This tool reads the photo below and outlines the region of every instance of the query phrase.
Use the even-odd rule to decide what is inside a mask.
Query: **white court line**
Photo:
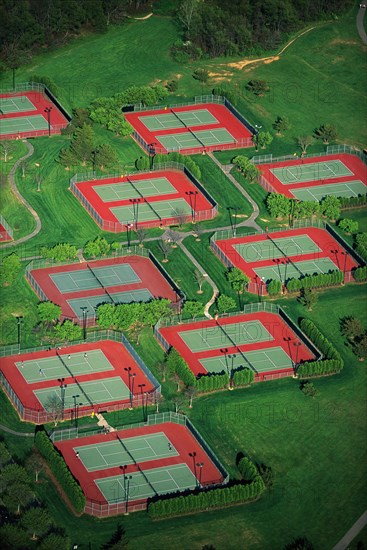
[[[166,472],[169,476],[176,487],[178,490],[180,487],[172,476],[169,470],[166,470]],[[163,481],[170,481],[169,478],[166,480]]]

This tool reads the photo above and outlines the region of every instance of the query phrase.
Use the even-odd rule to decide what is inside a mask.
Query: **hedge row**
[[[189,157],[176,152],[173,152],[168,154],[159,154],[155,155],[154,159],[154,163],[165,163],[171,161],[180,163],[184,165],[191,173],[196,179],[201,180],[201,171],[199,167],[193,159]]]
[[[229,487],[207,490],[196,493],[161,499],[149,503],[148,508],[149,516],[154,519],[202,511],[214,508],[219,508],[257,498],[265,489],[265,484],[259,474],[256,479],[252,483],[246,484],[242,482],[234,484]]]
[[[367,266],[363,266],[356,269],[353,273],[354,279],[358,282],[365,281],[367,278]]]
[[[337,270],[327,273],[322,273],[314,275],[307,275],[302,277],[298,279],[293,278],[288,281],[286,285],[287,290],[291,293],[298,291],[303,288],[304,289],[317,288],[327,286],[332,286],[340,284],[344,281],[344,275],[342,271]]]
[[[297,373],[301,378],[315,376],[319,376],[338,373],[343,367],[343,363],[334,359],[326,359],[326,360],[302,363],[297,369]]]
[[[171,348],[167,358],[167,366],[168,370],[171,374],[176,373],[186,386],[194,386],[201,393],[213,391],[227,387],[229,383],[229,378],[227,373],[212,373],[200,376],[197,379],[185,361],[175,349]],[[254,372],[246,367],[235,371],[233,376],[232,383],[233,386],[241,386],[250,384],[254,379]]]
[[[256,466],[249,458],[245,456],[245,457],[241,458],[241,459],[238,464],[238,469],[240,473],[242,478],[246,481],[256,481],[259,476],[259,472]]]
[[[362,206],[367,205],[367,194],[366,194],[355,197],[339,197],[340,205],[342,209],[353,208],[351,207]]]
[[[38,431],[35,437],[35,443],[42,456],[45,458],[51,470],[62,487],[73,506],[77,512],[82,512],[85,506],[85,496],[80,486],[71,473],[62,457],[58,452],[44,431]]]

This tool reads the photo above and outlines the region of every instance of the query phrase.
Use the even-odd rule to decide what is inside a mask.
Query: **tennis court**
[[[325,257],[318,259],[301,261],[299,262],[283,263],[279,262],[273,266],[269,266],[260,268],[253,268],[258,277],[264,281],[277,280],[285,281],[294,278],[298,279],[302,276],[323,273],[327,273],[330,271],[340,270],[329,257]]]
[[[164,177],[157,178],[140,180],[130,180],[116,184],[97,185],[92,188],[104,202],[110,202],[123,200],[127,200],[144,196],[149,197],[157,196],[165,194],[177,194],[177,189]]]
[[[41,115],[31,115],[33,116],[22,117],[18,117],[3,119],[5,118],[0,119],[0,134],[11,134],[34,131],[35,130],[44,130],[48,128],[48,124],[45,118]]]
[[[73,299],[67,300],[67,304],[71,307],[76,316],[81,320],[83,317],[83,309],[86,308],[86,314],[87,318],[93,318],[95,315],[95,310],[97,306],[103,303],[112,303],[117,304],[121,303],[142,302],[147,302],[154,298],[148,289],[138,289],[129,291],[116,293],[105,293],[101,295]]]
[[[230,356],[223,354],[214,357],[204,358],[199,361],[206,371],[210,373],[230,372],[240,368],[252,366],[256,372],[264,372],[292,368],[292,361],[288,354],[280,347],[270,347],[265,349],[245,352],[234,354]]]
[[[304,255],[317,252],[321,252],[321,250],[311,237],[305,234],[295,236],[263,240],[255,242],[235,244],[234,247],[241,257],[247,262],[251,262],[284,257]]]
[[[294,165],[289,167],[285,166],[278,168],[271,168],[270,172],[284,185],[309,181],[317,181],[332,178],[353,175],[353,174],[345,164],[340,160],[330,160],[319,162]]]
[[[78,292],[84,290],[89,290],[104,287],[110,287],[140,282],[141,280],[133,269],[129,264],[124,264],[99,267],[92,267],[87,264],[87,268],[79,270],[50,274],[50,277],[58,289],[62,293],[67,293]]]
[[[73,408],[75,404],[73,396],[77,396],[79,404],[86,405],[91,405],[110,402],[127,400],[130,396],[129,389],[120,377],[114,377],[110,378],[106,378],[94,381],[67,384],[63,391],[65,390],[64,405],[65,410]],[[61,402],[61,388],[57,385],[56,387],[34,390],[34,394],[45,410],[47,410],[48,403],[55,398]]]
[[[190,489],[194,489],[197,485],[197,480],[189,468],[185,463],[182,463],[159,468],[144,470],[144,474],[140,472],[132,472],[127,480],[125,475],[107,477],[95,480],[95,482],[102,493],[107,502],[111,503],[118,502],[123,502],[127,500],[135,500],[146,499],[152,496]]]
[[[191,127],[212,124],[218,124],[218,120],[206,109],[191,111],[175,111],[171,109],[165,114],[141,116],[138,118],[146,127],[150,131],[154,131],[187,127]]]
[[[226,346],[230,347],[273,340],[273,338],[263,324],[256,319],[251,321],[221,325],[218,323],[214,326],[205,327],[194,330],[182,331],[178,332],[178,334],[192,352],[198,352],[225,347]]]
[[[66,354],[59,353],[60,357],[56,355],[54,350],[50,351],[51,356],[32,360],[28,360],[14,363],[23,377],[28,384],[36,383],[47,380],[56,380],[59,378],[71,376],[70,372],[74,376],[88,374],[113,370],[113,367],[101,349],[97,349],[86,352],[81,352]]]
[[[16,96],[10,97],[0,98],[0,111],[4,114],[16,113],[37,110],[37,109],[29,99],[27,96]]]
[[[144,200],[144,202],[138,203],[138,207],[135,205],[137,212],[134,211],[134,206],[130,205],[113,207],[110,210],[119,222],[126,223],[132,220],[142,222],[154,220],[160,220],[166,218],[174,218],[180,215],[192,215],[192,210],[190,206],[184,199],[180,198],[180,199],[157,201],[152,202]]]
[[[354,180],[350,181],[302,188],[292,188],[291,191],[295,198],[302,201],[319,201],[324,197],[328,195],[333,195],[339,197],[355,197],[359,195],[365,195],[367,191],[366,185],[360,180]]]
[[[102,443],[80,446],[74,448],[75,453],[79,453],[79,457],[87,471],[91,472],[119,466],[126,465],[171,457],[179,454],[165,434],[161,432],[140,436],[120,439],[118,436],[116,440]]]
[[[194,132],[187,132],[156,136],[156,138],[163,146],[167,150],[185,149],[192,148],[203,147],[220,144],[236,143],[236,140],[230,132],[224,128],[219,128],[221,129],[205,130]]]

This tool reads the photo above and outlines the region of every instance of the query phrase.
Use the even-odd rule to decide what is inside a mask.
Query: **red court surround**
[[[272,190],[274,192],[280,193],[290,198],[295,198],[292,193],[292,189],[310,187],[324,185],[329,185],[351,181],[358,179],[362,181],[366,186],[367,193],[367,167],[357,156],[350,154],[343,153],[339,154],[327,155],[319,157],[311,157],[303,159],[287,160],[281,162],[265,164],[260,164],[256,165]],[[284,167],[289,168],[293,166],[300,166],[310,164],[326,162],[326,161],[337,160],[342,161],[352,173],[351,175],[306,182],[295,183],[284,185],[270,170]]]
[[[249,351],[266,349],[272,347],[281,347],[295,362],[297,354],[297,362],[303,361],[314,360],[316,356],[302,343],[297,352],[297,347],[293,344],[299,341],[298,337],[283,319],[277,314],[265,312],[259,312],[255,313],[235,315],[235,316],[222,318],[217,321],[224,327],[229,324],[239,324],[257,320],[261,322],[273,337],[273,340],[237,346],[245,353]],[[187,363],[194,375],[207,374],[206,369],[199,363],[200,359],[212,357],[220,355],[220,346],[214,350],[208,350],[200,352],[192,352],[180,336],[179,333],[184,331],[197,330],[213,331],[212,334],[218,332],[222,334],[221,330],[214,319],[197,322],[160,328],[159,331],[169,344],[173,346],[180,354]],[[278,370],[263,372],[255,376],[255,381],[263,380],[266,376],[275,373],[289,372],[289,375],[293,374],[293,369]],[[228,354],[237,353],[237,347],[229,347],[227,342]],[[283,340],[290,338],[291,340]]]
[[[308,235],[318,246],[322,252],[314,252],[310,254],[299,255],[290,257],[293,262],[326,258],[330,258],[341,271],[349,272],[359,266],[356,262],[334,238],[330,234],[327,230],[313,227],[282,231],[272,232],[270,235],[271,239],[286,238],[291,238],[298,235]],[[247,236],[215,241],[217,245],[235,267],[240,269],[255,283],[259,282],[254,269],[264,267],[270,267],[276,265],[272,259],[250,261],[246,261],[237,251],[234,246],[239,244],[260,243],[268,240],[267,234],[257,234],[255,235]]]
[[[0,99],[11,98],[19,96],[26,96],[32,103],[36,109],[30,111],[11,113],[0,115],[0,124],[2,119],[14,119],[20,117],[28,117],[38,115],[42,115],[46,122],[48,122],[47,115],[44,111],[45,107],[52,108],[50,114],[51,134],[60,134],[62,128],[64,128],[68,125],[68,121],[53,102],[44,94],[39,91],[27,91],[25,92],[0,94]],[[16,132],[12,134],[0,134],[0,139],[10,139],[32,137],[42,136],[48,134],[48,129],[20,132]]]
[[[12,239],[12,238],[8,233],[7,231],[1,223],[0,226],[0,242],[4,242],[11,241]]]

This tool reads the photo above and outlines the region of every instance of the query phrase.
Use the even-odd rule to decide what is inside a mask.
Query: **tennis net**
[[[299,268],[283,251],[277,244],[270,236],[268,233],[267,237],[272,243],[281,253],[283,256],[300,274],[302,276],[304,275],[302,271]]]
[[[172,108],[171,110],[172,114],[174,114],[179,121],[185,126],[196,140],[204,147],[205,147],[205,145],[191,129],[178,115]]]
[[[139,195],[143,200],[150,208],[160,221],[162,221],[162,219],[160,215],[158,213],[153,207],[151,203],[147,201],[147,200],[137,187],[133,184],[132,180],[128,177],[127,178],[128,183],[132,186],[132,187]]]
[[[220,322],[216,321],[216,324],[233,345],[237,350],[238,352],[249,366],[254,372],[257,372],[256,368],[255,368],[245,355],[243,351],[239,348],[238,344],[235,341],[224,329],[219,323]]]
[[[67,365],[60,354],[59,354],[57,348],[56,350],[56,354],[65,368],[69,374],[74,380],[74,381],[77,385],[79,389],[83,394],[91,406],[93,406],[93,402],[92,401],[86,393],[80,383],[79,383],[69,367]]]
[[[113,298],[101,281],[89,265],[87,262],[87,267],[94,277],[98,283],[99,285],[104,291],[107,295],[113,304],[115,302]]]

